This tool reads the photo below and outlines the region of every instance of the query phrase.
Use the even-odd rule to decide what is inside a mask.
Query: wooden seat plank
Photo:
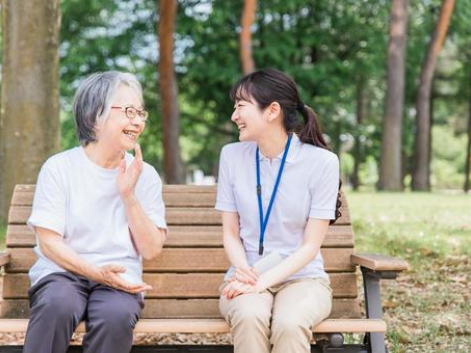
[[[211,207],[202,208],[204,207],[175,207],[166,209],[166,220],[169,225],[221,225],[221,216],[218,211]],[[25,224],[31,213],[31,206],[11,206],[9,212],[9,224]],[[343,214],[342,217],[337,220],[336,224],[350,224],[350,219],[348,214]]]
[[[203,318],[221,318],[219,310],[219,299],[150,299],[146,298],[146,304],[142,314],[142,318],[155,318],[159,319],[170,318],[190,318],[194,319]],[[27,299],[6,299],[1,303],[0,318],[28,318],[30,313],[29,303]],[[358,299],[334,299],[330,318],[361,318]]]
[[[227,323],[221,319],[198,319],[200,320],[176,319],[172,320],[166,319],[142,319],[136,325],[133,333],[227,333],[230,331]],[[336,319],[327,319],[312,329],[314,333],[332,333],[337,332],[356,333],[368,331],[369,332],[385,332],[387,327],[385,321],[378,319],[356,319],[352,320]],[[16,319],[4,320],[0,320],[0,332],[24,332],[27,327],[28,320]],[[75,332],[80,333],[85,333],[85,325],[82,321]]]
[[[206,207],[213,208],[216,200],[216,186],[177,185],[164,185],[162,189],[162,194],[165,205],[167,208],[176,207]],[[33,201],[35,185],[16,185],[11,204],[13,206],[31,206]],[[348,208],[347,201],[344,195],[342,193],[342,203],[341,212],[345,214],[349,213]]]
[[[166,273],[162,274],[148,273],[144,273],[143,277],[143,281],[153,286],[153,290],[146,292],[146,298],[219,298],[218,289],[223,280],[224,273]],[[27,298],[27,291],[30,284],[27,274],[15,274],[5,273],[3,279],[3,299],[23,299]],[[357,298],[356,281],[356,277],[355,273],[330,273],[331,286],[336,298]]]
[[[169,228],[169,236],[164,247],[222,247],[222,228],[220,225],[204,226],[199,226],[171,225]],[[353,247],[354,241],[352,230],[350,225],[331,225],[329,229],[322,246],[328,248],[338,248]],[[7,227],[6,245],[10,248],[13,247],[31,247],[36,245],[36,238],[34,234],[26,225],[16,224],[12,224]]]
[[[143,266],[145,272],[225,272],[230,265],[225,252],[224,248],[170,248],[163,251],[156,259],[144,261]],[[353,252],[353,248],[338,248],[328,249],[321,249],[321,253],[325,259],[325,268],[327,272],[337,272],[354,271],[354,267],[350,264],[349,257]],[[9,252],[12,259],[6,269],[7,273],[16,273],[27,272],[37,259],[36,255],[32,248],[9,248]]]

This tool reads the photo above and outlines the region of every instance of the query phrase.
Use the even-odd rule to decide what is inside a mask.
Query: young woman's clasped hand
[[[257,285],[258,281],[258,275],[256,270],[252,267],[246,266],[248,267],[239,267],[235,269],[235,273],[232,277],[228,279],[228,285],[226,285],[222,291],[222,295],[226,296],[229,300],[241,294],[258,293],[262,291]]]

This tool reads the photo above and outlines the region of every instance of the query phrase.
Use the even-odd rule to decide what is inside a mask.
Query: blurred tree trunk
[[[367,100],[366,97],[366,84],[365,79],[363,76],[359,78],[357,85],[356,98],[356,113],[357,133],[355,137],[354,147],[353,150],[354,164],[352,176],[352,184],[353,190],[358,190],[361,183],[359,175],[359,169],[364,157],[361,139],[361,129],[366,113]]]
[[[240,54],[242,66],[242,70],[244,75],[252,72],[255,70],[255,64],[253,59],[252,50],[252,39],[251,28],[253,24],[255,16],[257,4],[257,0],[245,0],[241,22],[240,47]]]
[[[2,18],[3,49],[0,128],[0,221],[6,221],[14,185],[18,183],[35,183],[41,165],[49,155],[59,150],[60,144],[58,75],[59,71],[59,62],[58,51],[60,24],[60,0],[31,0],[27,1],[3,0],[1,4]]]
[[[468,140],[466,156],[465,169],[465,176],[464,191],[467,192],[469,191],[471,187],[470,183],[471,161],[471,98],[470,96],[469,106],[468,127]],[[471,83],[471,76],[470,78],[470,85]]]
[[[170,184],[180,184],[184,183],[184,175],[182,162],[180,153],[179,140],[180,121],[178,103],[178,91],[174,67],[173,56],[175,23],[177,7],[177,0],[161,0],[159,10],[158,39],[159,37],[159,80],[161,96],[163,140],[165,181]]]
[[[422,68],[416,102],[416,128],[414,150],[412,180],[412,189],[419,191],[426,191],[430,190],[430,139],[432,122],[430,112],[432,83],[438,55],[443,45],[455,2],[455,0],[443,0],[438,20],[433,33]]]
[[[399,191],[403,189],[402,178],[402,160],[401,156],[402,140],[402,125],[404,94],[405,70],[405,59],[408,12],[408,0],[393,0],[391,6],[390,31],[390,35],[387,53],[387,86],[385,115],[383,120],[381,150],[380,173],[379,178],[378,189],[383,190]]]

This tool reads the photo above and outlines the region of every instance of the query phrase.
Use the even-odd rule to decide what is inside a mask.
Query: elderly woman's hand
[[[118,189],[122,199],[125,200],[134,194],[134,190],[139,177],[142,170],[143,163],[143,159],[141,149],[139,144],[135,144],[135,157],[133,161],[127,169],[126,166],[126,162],[124,158],[121,162],[119,168],[119,173],[117,179],[117,183]]]
[[[116,265],[107,265],[102,267],[101,266],[98,276],[94,280],[97,282],[113,288],[134,294],[142,292],[149,290],[153,290],[151,286],[145,283],[133,284],[128,282],[121,278],[120,273],[124,273],[126,270],[124,267]]]

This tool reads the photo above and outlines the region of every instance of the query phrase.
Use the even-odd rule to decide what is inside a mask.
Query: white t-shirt
[[[142,282],[142,265],[140,256],[133,244],[123,204],[118,191],[116,181],[118,169],[106,169],[92,163],[81,146],[53,155],[44,163],[39,174],[33,204],[32,213],[27,223],[31,230],[35,226],[52,230],[62,236],[66,244],[78,253],[84,260],[99,266],[114,264],[123,266],[128,270],[120,276],[132,283]],[[147,216],[160,228],[166,228],[164,204],[162,198],[162,183],[158,174],[151,165],[145,163],[135,189],[135,193]],[[48,274],[65,271],[62,267],[45,257],[37,244],[35,250],[38,259],[29,272],[31,286]],[[126,164],[130,164],[135,157],[126,152]]]
[[[335,154],[325,149],[301,142],[297,136],[293,135],[285,166],[271,212],[264,237],[264,257],[276,250],[284,259],[301,247],[304,233],[308,218],[327,219],[334,219],[339,183],[339,161]],[[257,144],[253,142],[239,142],[226,145],[221,152],[216,206],[216,210],[239,213],[240,235],[246,252],[248,264],[252,266],[260,257],[258,253],[260,232],[260,225],[258,203],[256,191],[256,164],[255,159]],[[280,165],[283,153],[271,161],[260,153],[260,168],[263,212],[265,217]],[[305,277],[329,279],[324,270],[322,257],[320,251],[316,258],[287,280]],[[226,279],[232,275],[235,268],[231,267],[226,275]]]

